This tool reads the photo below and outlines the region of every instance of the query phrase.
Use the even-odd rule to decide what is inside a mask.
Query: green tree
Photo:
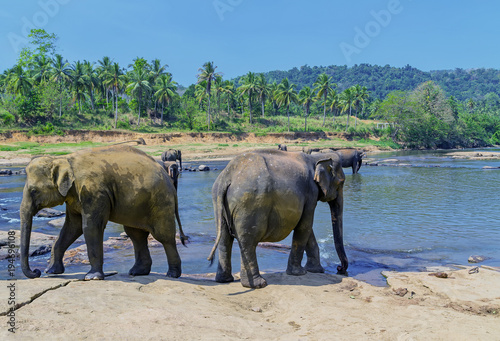
[[[163,125],[163,120],[164,108],[165,104],[170,104],[175,97],[178,96],[177,92],[177,83],[173,81],[170,74],[161,74],[158,79],[156,88],[155,97],[156,101],[160,104],[162,109],[161,114],[161,125]]]
[[[85,76],[85,68],[84,64],[78,61],[71,67],[71,90],[73,94],[75,100],[78,104],[78,113],[81,114],[81,103],[85,98],[85,91],[87,88],[87,79]]]
[[[270,91],[269,86],[265,77],[263,73],[259,73],[257,77],[257,87],[258,95],[261,105],[261,109],[262,117],[265,117],[265,103],[270,94]]]
[[[106,71],[101,73],[101,76],[103,80],[103,88],[107,89],[111,88],[113,92],[114,98],[115,115],[114,120],[114,128],[116,129],[117,125],[118,115],[118,99],[119,93],[121,93],[127,84],[126,76],[123,69],[119,65],[118,63],[113,63]]]
[[[311,104],[315,101],[316,97],[315,93],[310,87],[306,86],[299,91],[298,98],[299,103],[304,107],[305,129],[306,132],[307,130],[307,117],[309,116],[310,108]]]
[[[325,125],[326,117],[327,98],[329,93],[333,90],[333,87],[337,85],[334,83],[332,83],[332,79],[327,74],[323,73],[317,77],[317,78],[314,84],[312,85],[315,87],[315,91],[317,91],[317,97],[320,98],[322,97],[323,99],[324,114],[323,119],[323,126]]]
[[[127,87],[131,92],[131,94],[137,98],[138,104],[138,117],[137,126],[141,125],[140,124],[141,110],[141,105],[143,98],[151,89],[149,81],[149,73],[144,67],[140,65],[136,65],[129,75],[130,82]]]
[[[252,102],[254,97],[255,96],[253,95],[258,93],[258,83],[257,78],[253,72],[249,72],[240,80],[242,80],[242,84],[238,89],[239,93],[243,96],[246,95],[248,99],[249,111],[249,121],[251,125],[252,123]]]
[[[50,70],[50,80],[58,84],[59,90],[60,103],[59,108],[59,118],[62,114],[62,109],[63,89],[64,85],[71,80],[70,74],[71,70],[68,62],[63,60],[63,58],[60,54],[56,54],[54,59],[52,59],[52,67]]]
[[[289,108],[291,103],[297,103],[297,94],[294,88],[296,84],[290,84],[288,78],[284,78],[280,84],[279,83],[278,89],[276,94],[276,98],[277,104],[281,107],[285,106],[287,108],[288,128],[288,133],[290,130],[290,123]]]
[[[208,97],[207,123],[207,130],[210,130],[211,117],[210,114],[211,87],[216,75],[219,75],[214,71],[218,68],[216,67],[213,62],[207,62],[202,65],[204,66],[197,71],[201,72],[197,75],[198,79],[198,83],[205,82],[205,91]]]
[[[29,92],[33,86],[32,80],[27,73],[20,64],[16,64],[8,75],[8,87],[13,90],[14,95],[22,95],[26,96]]]
[[[344,90],[340,95],[340,102],[342,106],[342,112],[347,112],[346,128],[346,132],[349,126],[349,119],[351,115],[352,111],[353,102],[355,101],[355,92],[353,88],[352,87]]]

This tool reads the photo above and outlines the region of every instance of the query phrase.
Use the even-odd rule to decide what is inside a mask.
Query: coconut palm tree
[[[123,68],[120,67],[118,63],[113,63],[110,68],[110,69],[100,75],[103,79],[103,88],[107,89],[110,88],[112,89],[114,96],[115,117],[114,126],[115,130],[117,125],[118,109],[118,94],[122,91],[126,84],[126,77]]]
[[[231,100],[232,102],[235,91],[235,86],[233,82],[229,80],[225,80],[223,84],[222,91],[226,98],[227,102],[227,111],[228,117],[230,114],[230,102]]]
[[[346,124],[346,131],[347,131],[349,124],[349,118],[351,115],[353,103],[355,99],[355,92],[353,88],[352,87],[346,89],[341,93],[340,98],[340,102],[342,106],[342,112],[347,112],[348,109]]]
[[[258,93],[258,87],[257,78],[254,73],[250,72],[249,72],[244,76],[242,77],[241,82],[242,80],[242,84],[238,89],[238,90],[241,96],[247,95],[246,96],[248,97],[249,113],[249,121],[251,125],[252,123],[252,102],[254,94]]]
[[[312,91],[310,87],[306,86],[300,90],[298,96],[298,100],[300,104],[304,107],[305,127],[305,131],[307,131],[307,118],[309,114],[311,104],[315,101],[316,97],[316,95],[313,90]]]
[[[157,88],[156,86],[157,91],[155,92],[154,96],[157,102],[162,105],[161,118],[161,125],[163,125],[163,119],[164,109],[165,103],[170,104],[174,97],[178,96],[177,92],[177,84],[174,80],[173,82],[170,74],[161,74],[157,81]]]
[[[263,73],[259,73],[257,77],[257,87],[258,95],[261,105],[261,109],[262,117],[265,117],[265,103],[267,99],[270,94],[269,86],[265,77]]]
[[[281,107],[286,106],[287,110],[288,124],[288,133],[290,130],[290,125],[289,108],[291,103],[297,103],[297,94],[294,88],[296,84],[290,84],[288,78],[284,78],[278,87],[276,94],[276,100],[277,104]]]
[[[224,88],[223,84],[224,82],[221,75],[216,75],[213,84],[213,86],[216,98],[217,108],[217,115],[221,114],[220,113],[220,102],[221,96],[223,92]]]
[[[73,94],[75,100],[78,104],[78,111],[81,115],[81,103],[85,98],[84,94],[87,87],[87,79],[85,76],[85,69],[84,64],[78,61],[73,65],[71,67],[71,90]]]
[[[195,85],[195,96],[198,101],[199,108],[202,110],[203,110],[204,104],[207,99],[208,99],[208,95],[206,91],[206,81],[203,81]]]
[[[138,117],[137,126],[141,125],[140,124],[141,110],[141,104],[143,97],[148,93],[151,88],[149,81],[149,72],[143,67],[135,67],[129,74],[130,82],[127,87],[131,92],[133,96],[136,96],[138,103]]]
[[[340,103],[339,94],[334,90],[332,90],[329,94],[327,98],[327,106],[329,110],[329,111],[333,113],[333,118],[332,123],[335,124],[335,114],[340,108]]]
[[[272,101],[272,103],[274,115],[277,115],[277,112],[278,106],[276,102],[276,95],[278,91],[278,85],[276,81],[272,81],[274,82],[269,85],[269,95]]]
[[[33,86],[33,82],[26,71],[22,67],[19,63],[12,68],[7,77],[7,83],[9,88],[13,90],[14,94],[19,95],[27,95]]]
[[[94,102],[94,93],[95,89],[99,87],[101,81],[98,76],[97,77],[96,71],[93,66],[94,64],[86,60],[84,60],[83,64],[84,66],[84,70],[86,82],[86,87],[91,103],[92,110],[95,110]]]
[[[335,83],[332,83],[332,79],[327,74],[323,73],[317,77],[317,79],[313,85],[314,87],[315,85],[315,89],[317,92],[317,97],[319,98],[323,97],[324,114],[323,121],[323,126],[325,125],[326,117],[326,113],[327,97],[328,95],[333,89],[336,85]]]
[[[214,66],[214,62],[207,62],[202,65],[204,66],[197,71],[201,72],[197,75],[198,79],[198,83],[205,81],[205,87],[206,85],[205,92],[207,93],[208,97],[207,123],[207,130],[211,129],[210,128],[210,124],[211,120],[210,115],[210,107],[211,91],[211,87],[216,75],[219,75],[219,73],[216,73],[217,66]]]
[[[149,80],[151,85],[152,84],[156,84],[160,76],[166,73],[166,69],[168,66],[167,64],[163,65],[161,63],[160,59],[155,59],[151,61],[151,66],[150,75],[151,79]],[[153,100],[155,104],[155,114],[157,110],[157,102],[154,97],[155,92],[151,92],[152,100]]]
[[[369,96],[369,93],[366,86],[362,87],[358,84],[353,87],[355,98],[355,103],[357,108],[355,116],[355,129],[356,127],[358,112],[360,107],[361,107],[363,112],[364,110],[365,103]]]
[[[56,54],[52,62],[52,67],[50,71],[50,80],[58,84],[59,85],[60,101],[60,105],[59,118],[62,114],[62,107],[63,89],[64,83],[69,82],[71,78],[70,76],[71,70],[68,62],[63,60],[63,58],[60,54]]]
[[[97,71],[101,78],[104,78],[103,74],[110,73],[111,71],[112,61],[110,57],[106,56],[105,56],[100,60],[98,60],[99,67],[98,65],[97,70]],[[111,88],[102,87],[102,92],[105,93],[106,99],[106,104],[108,104],[108,96],[110,89]]]
[[[38,55],[35,57],[34,64],[33,76],[32,78],[34,82],[39,84],[48,80],[50,76],[51,64],[51,59],[47,57],[44,55]]]

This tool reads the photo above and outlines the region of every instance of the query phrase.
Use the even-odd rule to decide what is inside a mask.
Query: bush
[[[120,129],[130,129],[130,125],[129,122],[125,121],[118,121],[117,124],[117,128]]]
[[[13,115],[8,112],[3,112],[1,113],[0,114],[0,121],[3,126],[8,126],[12,125],[15,121],[15,119],[14,115]]]

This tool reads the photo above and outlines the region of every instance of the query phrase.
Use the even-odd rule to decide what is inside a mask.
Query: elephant
[[[152,260],[147,245],[150,232],[164,247],[168,262],[167,276],[176,278],[181,275],[181,260],[176,247],[175,211],[178,205],[176,190],[166,171],[151,157],[134,147],[122,145],[86,149],[68,155],[55,157],[45,156],[34,158],[26,168],[27,175],[20,209],[21,227],[21,265],[23,273],[29,278],[40,277],[41,273],[37,268],[33,271],[29,267],[28,255],[33,216],[41,209],[66,204],[66,216],[64,224],[53,247],[50,262],[45,272],[49,274],[60,274],[64,272],[63,258],[65,250],[83,233],[86,243],[91,269],[85,276],[85,280],[104,280],[103,263],[103,235],[106,224],[109,221],[124,225],[124,230],[131,239],[134,247],[135,263],[128,273],[133,276],[150,274]]]
[[[320,150],[320,148],[313,148],[307,147],[303,147],[302,149],[303,153],[310,154],[313,152],[319,152]]]
[[[278,150],[285,151],[287,151],[287,145],[283,144],[278,144]]]
[[[117,145],[129,143],[137,143],[137,145],[146,145],[146,143],[144,139],[140,137],[136,140],[133,140],[118,142],[111,145]]]
[[[312,229],[315,208],[318,201],[329,202],[335,246],[341,263],[337,268],[339,273],[345,273],[348,267],[348,262],[343,243],[343,189],[345,178],[338,153],[309,155],[302,153],[291,153],[275,150],[263,150],[241,154],[233,159],[219,175],[212,188],[212,194],[217,232],[216,240],[208,259],[212,263],[216,249],[219,248],[218,266],[215,280],[222,283],[234,281],[231,265],[231,252],[234,239],[238,241],[241,252],[241,283],[244,287],[263,288],[268,284],[260,274],[256,256],[256,247],[259,242],[276,242],[286,238],[293,229],[293,239],[286,272],[290,275],[303,275],[307,272],[325,272],[320,263],[319,247]],[[307,256],[305,268],[301,266],[304,250]]]
[[[174,161],[179,160],[180,171],[182,171],[182,162],[181,151],[179,150],[170,149],[162,153],[161,158],[162,161]]]
[[[348,149],[340,149],[335,151],[341,155],[342,163],[342,167],[345,168],[351,167],[352,169],[353,174],[357,174],[362,164],[362,160],[365,155],[364,151],[360,150]]]

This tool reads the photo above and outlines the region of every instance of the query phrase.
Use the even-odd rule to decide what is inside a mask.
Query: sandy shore
[[[242,287],[239,281],[228,284],[215,283],[211,274],[208,279],[192,275],[173,280],[157,274],[141,277],[132,277],[122,274],[113,275],[102,281],[81,282],[82,274],[78,274],[3,282],[0,292],[0,313],[0,339],[37,340],[212,340],[220,339],[287,340],[500,340],[500,272],[481,267],[477,273],[470,274],[467,269],[447,273],[448,278],[440,278],[424,273],[387,273],[389,287],[375,287],[351,278],[328,274],[312,274],[296,277],[280,273],[264,274],[270,285],[264,289],[250,290]],[[7,316],[9,290],[6,286],[15,283],[15,301],[20,307],[14,311],[15,316]],[[8,330],[10,320],[15,322],[15,335]]]

